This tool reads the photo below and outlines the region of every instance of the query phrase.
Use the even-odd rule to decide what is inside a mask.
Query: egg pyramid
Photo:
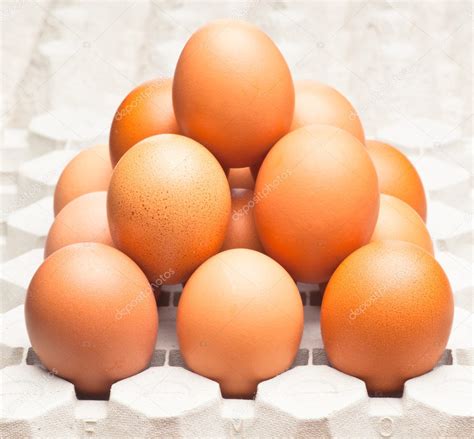
[[[316,80],[294,81],[285,59],[270,37],[251,24],[220,19],[197,30],[183,47],[173,78],[148,80],[131,91],[120,104],[111,124],[109,145],[94,146],[75,157],[63,171],[55,191],[55,220],[46,242],[45,259],[31,281],[25,305],[26,324],[33,348],[46,367],[75,384],[78,393],[98,398],[106,396],[113,383],[144,370],[150,362],[158,333],[157,298],[161,285],[184,284],[178,308],[176,329],[182,355],[189,369],[218,382],[225,397],[252,398],[259,383],[289,369],[296,356],[304,328],[304,312],[296,282],[319,284],[324,293],[321,309],[321,333],[331,366],[364,380],[369,391],[388,395],[400,392],[406,380],[432,370],[446,346],[453,319],[453,299],[449,281],[433,255],[433,245],[426,227],[426,199],[423,185],[412,163],[399,151],[388,143],[366,139],[361,121],[353,105],[337,90]],[[84,168],[93,169],[93,178],[83,179]]]

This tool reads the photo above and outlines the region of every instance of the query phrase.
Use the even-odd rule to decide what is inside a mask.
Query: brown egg
[[[349,132],[364,144],[365,142],[364,131],[357,112],[348,100],[343,95],[333,88],[325,84],[310,80],[295,81],[295,108],[291,131],[305,125],[318,124],[325,124],[338,127]]]
[[[248,23],[229,20],[219,20],[210,23],[196,31],[188,41],[181,54],[176,67],[173,85],[173,103],[177,121],[182,133],[205,145],[217,158],[225,168],[236,168],[250,166],[263,156],[279,138],[288,132],[292,121],[294,106],[294,88],[288,65],[279,50],[268,36],[256,27]]]
[[[372,236],[371,241],[394,240],[398,240],[410,242],[418,245],[423,248],[431,254],[434,254],[433,244],[429,233],[425,224],[420,216],[411,206],[397,198],[386,194],[381,194],[379,216]]]
[[[226,173],[229,182],[230,188],[238,188],[249,189],[253,191],[255,184],[255,180],[252,174],[250,167],[244,168],[234,168],[228,169]]]
[[[389,394],[401,392],[405,381],[430,371],[436,364],[446,347],[453,319],[453,298],[449,282],[439,263],[427,252],[417,245],[400,241],[381,241],[368,244],[350,255],[336,270],[326,287],[321,308],[321,328],[324,345],[330,364],[341,371],[364,380],[369,391],[376,394]]]
[[[377,219],[379,206],[379,195],[376,172],[364,146],[354,136],[339,128],[327,125],[309,125],[289,133],[272,148],[261,165],[256,182],[255,195],[255,219],[259,236],[266,253],[284,266],[296,280],[309,283],[325,282],[343,259],[359,247],[370,241]]]
[[[112,173],[112,168],[110,163],[108,145],[98,145],[82,151],[70,161],[63,171],[56,186],[54,196],[54,212],[56,216],[64,206],[72,200],[83,194],[99,191],[107,191]]]
[[[110,158],[114,167],[123,155],[133,146],[140,141],[150,136],[167,133],[178,134],[179,130],[174,114],[172,102],[172,79],[155,79],[143,83],[131,91],[120,105],[114,117],[110,132]]]
[[[158,313],[152,290],[144,274],[131,259],[116,249],[99,243],[78,243],[63,248],[50,255],[37,270],[28,288],[25,305],[25,315],[27,328],[32,347],[44,366],[55,374],[73,383],[78,393],[88,397],[106,397],[112,383],[138,373],[147,367],[152,357],[158,330]]]
[[[263,163],[264,157],[262,159],[258,161],[253,165],[250,168],[251,173],[254,180],[256,183],[257,176],[262,163]]]
[[[246,189],[232,189],[231,193],[232,203],[232,212],[222,250],[226,250],[236,248],[246,248],[258,251],[263,252],[263,248],[260,242],[255,225],[254,214],[254,208],[253,191]]]
[[[113,242],[109,230],[106,205],[107,197],[107,192],[94,192],[82,195],[74,199],[63,208],[56,217],[49,231],[46,241],[44,254],[45,258],[58,249],[73,243],[86,242],[97,242],[113,246]]]
[[[194,372],[219,382],[224,397],[249,398],[255,394],[258,383],[274,376],[288,369],[294,361],[302,335],[304,318],[302,302],[296,285],[287,272],[276,262],[264,254],[246,249],[233,249],[218,254],[209,259],[194,272],[184,287],[178,306],[177,317],[177,334],[182,355],[188,367]]]
[[[164,134],[145,139],[129,150],[115,167],[108,194],[108,217],[111,235],[116,246],[138,263],[152,283],[164,277],[167,284],[179,283],[187,278],[201,263],[220,250],[224,241],[231,210],[230,189],[223,169],[209,151],[197,142],[180,135]]]
[[[427,206],[425,193],[422,182],[415,168],[405,155],[395,148],[385,143],[374,140],[368,140],[365,144],[377,171],[380,191],[383,193],[394,196],[404,201],[414,208],[425,222],[427,215]]]

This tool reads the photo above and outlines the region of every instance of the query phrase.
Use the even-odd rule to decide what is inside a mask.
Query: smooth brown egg
[[[82,151],[70,161],[61,174],[55,189],[54,196],[54,212],[56,216],[64,206],[72,200],[83,194],[99,191],[107,191],[112,173],[112,169],[109,156],[109,150],[107,145],[98,145]]]
[[[397,198],[389,195],[381,194],[379,216],[372,236],[371,241],[394,240],[399,240],[413,243],[423,248],[431,254],[434,254],[433,244],[429,233],[425,224],[420,216],[411,206]]]
[[[318,124],[324,124],[338,127],[349,132],[364,144],[365,140],[364,130],[358,115],[351,103],[340,93],[335,89],[325,84],[311,80],[295,81],[295,108],[291,131],[305,125]]]
[[[376,172],[364,145],[346,131],[329,125],[309,125],[289,133],[272,148],[261,165],[255,186],[255,219],[259,236],[266,253],[282,265],[297,281],[311,283],[325,282],[343,259],[359,247],[369,242],[377,220],[379,205],[379,195]]]
[[[416,210],[424,221],[426,221],[427,215],[427,206],[426,197],[422,181],[413,165],[404,154],[392,146],[375,140],[367,140],[366,144],[368,152],[373,162],[377,172],[379,183],[380,192],[394,196],[406,202]]]
[[[226,169],[250,166],[263,156],[279,138],[288,132],[293,117],[294,103],[294,88],[289,68],[280,51],[266,34],[256,27],[248,23],[230,20],[219,20],[210,23],[196,31],[187,42],[180,56],[176,67],[173,84],[173,102],[176,118],[182,133],[196,140],[208,148]]]
[[[453,319],[453,297],[449,281],[439,263],[427,252],[417,245],[400,241],[381,241],[371,243],[356,251],[343,261],[331,278],[325,290],[321,308],[321,330],[325,349],[331,365],[343,372],[364,380],[369,391],[379,395],[400,393],[406,380],[421,375],[433,369],[446,347]]]
[[[246,189],[232,189],[231,193],[232,203],[232,212],[222,250],[226,250],[236,248],[246,248],[258,251],[263,252],[263,248],[257,233],[254,216],[254,208],[253,191]]]
[[[295,283],[286,271],[276,262],[264,254],[246,249],[233,249],[218,254],[209,259],[194,272],[184,287],[178,306],[177,317],[177,332],[181,352],[188,367],[194,372],[219,382],[224,397],[249,398],[255,394],[258,383],[287,370],[293,362],[302,336],[304,315],[301,298]]]
[[[253,190],[255,185],[255,179],[249,166],[245,168],[234,168],[228,169],[226,173],[229,182],[230,188],[240,188]]]
[[[110,157],[114,167],[124,153],[139,141],[151,136],[165,133],[178,134],[179,130],[174,114],[172,103],[172,79],[155,79],[143,83],[131,91],[122,102],[116,112],[111,126],[109,142],[110,146]]]
[[[74,243],[85,242],[97,242],[113,246],[113,242],[109,230],[106,205],[107,197],[107,192],[104,191],[100,192],[94,192],[82,195],[74,199],[63,208],[56,217],[49,231],[46,241],[44,254],[45,258],[58,249]]]
[[[230,190],[224,171],[218,162],[208,150],[193,140],[180,135],[165,134],[147,138],[136,145],[125,154],[115,168],[108,193],[108,217],[110,230],[115,246],[131,257],[142,269],[153,284],[158,278],[169,284],[182,282],[203,262],[221,249],[229,222],[231,205]]]
[[[32,347],[44,366],[53,373],[73,383],[81,396],[106,398],[112,383],[138,373],[147,367],[152,357],[158,330],[158,313],[152,290],[145,275],[131,259],[116,249],[99,243],[79,243],[62,248],[49,256],[37,270],[30,283],[25,301],[25,315],[27,328]]]

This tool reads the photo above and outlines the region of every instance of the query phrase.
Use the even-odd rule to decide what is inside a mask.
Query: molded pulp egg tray
[[[3,166],[14,168],[18,184],[11,188],[3,181],[2,203],[10,203],[12,212],[5,219],[5,233],[2,248],[4,259],[1,272],[1,347],[2,437],[198,437],[431,437],[468,437],[472,435],[473,406],[472,291],[472,268],[463,256],[472,249],[471,229],[465,212],[442,199],[448,188],[455,194],[467,198],[466,181],[457,180],[454,165],[446,164],[450,169],[441,178],[446,184],[439,189],[440,178],[433,179],[419,166],[430,197],[428,226],[436,244],[436,256],[450,278],[455,297],[455,317],[448,346],[434,371],[408,381],[400,398],[368,396],[364,382],[329,367],[321,339],[319,318],[322,293],[318,286],[299,284],[305,315],[305,329],[298,354],[290,370],[259,385],[254,400],[223,399],[217,383],[186,370],[180,354],[175,333],[176,308],[180,294],[180,286],[164,287],[159,299],[160,326],[157,345],[149,370],[114,384],[108,401],[78,399],[72,384],[44,370],[30,346],[25,326],[23,305],[28,284],[34,272],[43,260],[43,242],[53,219],[51,192],[64,165],[78,152],[77,147],[57,149],[39,157],[30,150],[31,139],[40,140],[38,134],[21,130],[7,130],[5,146],[17,153],[7,155]],[[25,199],[16,194],[27,194]],[[433,155],[432,160],[442,162]]]

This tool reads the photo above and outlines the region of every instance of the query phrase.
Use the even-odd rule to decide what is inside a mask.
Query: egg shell
[[[427,252],[417,245],[400,241],[378,241],[364,246],[345,259],[332,276],[325,290],[321,310],[321,327],[324,346],[331,365],[343,372],[364,380],[369,391],[376,395],[400,394],[405,381],[430,371],[436,364],[446,347],[453,319],[453,296],[449,282],[439,263]]]
[[[115,382],[140,372],[148,366],[155,346],[158,328],[158,313],[153,293],[145,275],[131,259],[116,249],[99,243],[80,243],[64,247],[50,255],[37,270],[29,285],[25,305],[26,326],[32,347],[44,366],[53,373],[73,383],[78,394],[88,397],[106,397],[111,385]]]
[[[303,330],[303,305],[296,285],[287,272],[277,263],[266,255],[249,249],[233,249],[218,254],[209,259],[194,272],[184,287],[178,306],[177,317],[177,333],[181,352],[188,367],[194,372],[219,382],[224,397],[249,398],[255,394],[258,383],[282,372],[290,367],[297,353]]]
[[[253,165],[249,168],[251,172],[253,179],[254,177],[255,183],[257,178],[259,170],[263,161],[265,157],[264,157],[258,161]]]
[[[110,162],[108,145],[97,145],[82,151],[70,161],[61,174],[55,189],[54,196],[54,212],[56,216],[66,204],[81,195],[92,192],[101,191],[107,191],[112,173],[112,168]]]
[[[309,125],[289,133],[272,148],[261,165],[256,182],[255,195],[255,217],[258,233],[266,253],[284,266],[297,281],[309,283],[319,283],[327,281],[340,262],[352,252],[369,241],[377,220],[379,205],[379,196],[376,172],[364,146],[351,134],[336,127],[325,125]]]
[[[431,254],[434,254],[433,244],[427,228],[424,222],[418,213],[409,205],[398,198],[385,194],[381,194],[380,201],[380,206],[378,219],[372,236],[371,241],[392,240],[399,240],[413,243],[423,248]]]
[[[427,217],[427,205],[425,191],[420,177],[414,166],[404,154],[391,145],[374,140],[367,140],[366,144],[368,152],[376,168],[379,182],[380,192],[394,196],[406,202],[416,210],[425,222]]]
[[[222,251],[235,248],[246,248],[258,251],[263,252],[263,248],[257,233],[254,216],[254,208],[253,191],[245,189],[232,189],[231,194],[232,212],[224,242],[222,247]]]
[[[104,191],[100,192],[94,192],[82,195],[74,199],[63,208],[56,217],[49,231],[46,239],[44,252],[45,258],[58,249],[74,243],[85,242],[97,242],[112,246],[113,244],[108,225],[106,204],[107,198],[107,192]]]
[[[108,193],[108,217],[111,235],[115,246],[131,257],[144,271],[152,283],[159,279],[165,279],[165,284],[175,284],[183,281],[204,261],[219,251],[223,244],[230,215],[231,204],[230,189],[223,169],[209,151],[198,143],[181,135],[165,134],[147,138],[136,145],[125,154],[115,168]]]
[[[226,173],[229,183],[231,189],[236,188],[253,190],[255,186],[255,179],[249,166],[245,168],[232,168],[228,169]]]
[[[328,85],[312,80],[300,80],[295,82],[295,108],[291,131],[306,125],[317,124],[324,124],[338,127],[347,131],[356,137],[360,142],[365,143],[365,138],[363,126],[357,113],[353,106],[342,94],[332,87]]]
[[[110,148],[110,157],[114,167],[124,153],[138,142],[150,136],[167,133],[178,134],[179,130],[174,114],[172,102],[172,79],[156,79],[145,82],[132,90],[121,103],[115,114],[111,127],[109,140]]]
[[[217,158],[225,168],[236,168],[250,166],[263,156],[279,138],[288,132],[292,121],[294,106],[294,87],[288,66],[280,51],[266,34],[252,24],[231,20],[217,20],[206,25],[195,32],[187,42],[180,56],[176,67],[173,84],[173,102],[176,118],[182,133],[205,145]]]

